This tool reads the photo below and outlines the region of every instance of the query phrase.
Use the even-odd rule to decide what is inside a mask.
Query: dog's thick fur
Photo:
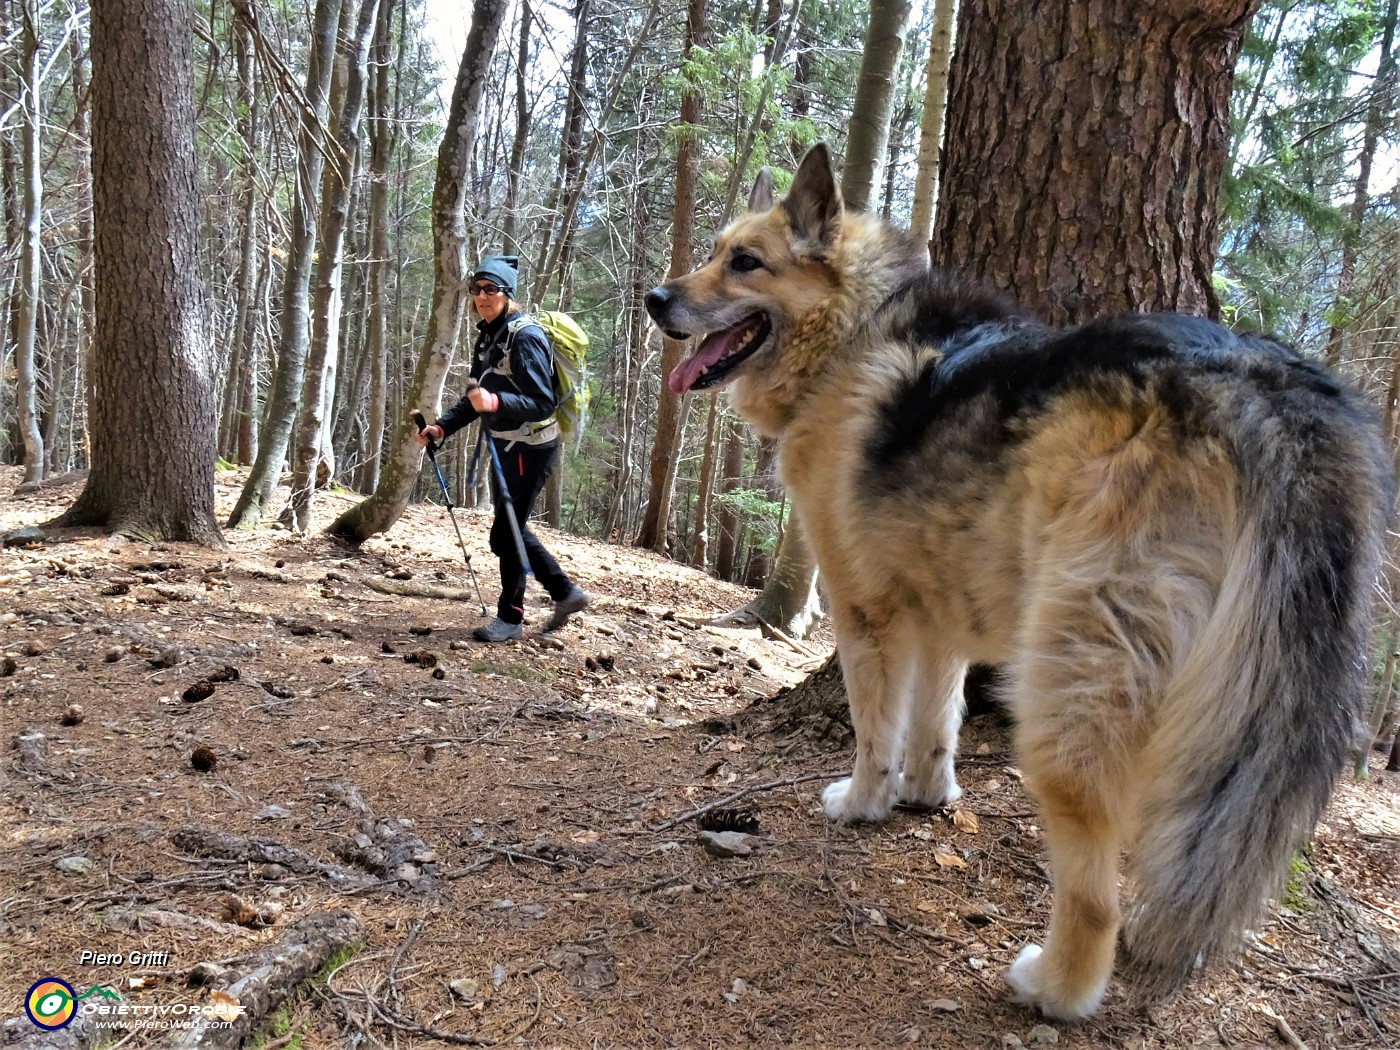
[[[953,771],[963,671],[970,660],[1007,667],[1019,762],[1042,813],[1055,889],[1045,946],[1027,945],[1006,976],[1018,997],[1057,1018],[1082,1018],[1097,1009],[1111,974],[1119,920],[1119,848],[1130,847],[1133,896],[1124,934],[1140,991],[1153,997],[1172,991],[1202,959],[1231,948],[1279,880],[1291,852],[1320,816],[1353,741],[1363,684],[1371,595],[1392,500],[1390,465],[1374,414],[1358,394],[1281,344],[1180,315],[1115,316],[1067,332],[1047,329],[971,283],[926,272],[923,249],[883,222],[843,210],[824,146],[804,158],[788,195],[775,206],[766,175],[705,266],[649,293],[648,308],[673,336],[710,334],[670,378],[676,391],[732,380],[736,408],[764,434],[781,438],[781,469],[825,582],[857,735],[854,774],[824,792],[826,812],[838,821],[880,821],[897,799],[936,807],[960,795]]]

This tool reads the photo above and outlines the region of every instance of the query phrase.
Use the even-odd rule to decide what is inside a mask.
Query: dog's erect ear
[[[749,212],[759,212],[771,209],[773,202],[772,190],[773,184],[770,170],[765,166],[760,171],[757,176],[749,198],[748,207]]]
[[[843,201],[833,173],[829,151],[824,143],[818,143],[806,153],[799,165],[790,188],[782,203],[797,238],[818,254],[833,244],[840,229]]]

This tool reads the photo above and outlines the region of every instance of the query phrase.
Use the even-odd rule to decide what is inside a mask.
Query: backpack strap
[[[484,371],[503,376],[519,393],[519,386],[511,371],[511,354],[515,334],[532,324],[540,331],[549,350],[550,358],[551,383],[553,383],[554,351],[547,332],[539,322],[529,315],[523,313],[507,322],[506,344],[499,362]],[[557,440],[560,434],[556,416],[552,413],[547,419],[523,424],[509,431],[492,431],[494,436],[506,440],[510,445],[519,442],[530,445],[541,445]]]

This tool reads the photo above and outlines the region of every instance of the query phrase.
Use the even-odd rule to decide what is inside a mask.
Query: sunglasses
[[[473,286],[469,289],[472,296],[493,296],[501,292],[501,288],[493,284],[483,284]]]

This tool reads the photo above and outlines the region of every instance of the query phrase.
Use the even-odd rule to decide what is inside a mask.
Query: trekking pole
[[[528,575],[533,575],[532,568],[524,545],[522,532],[511,499],[505,476],[494,441],[486,432],[493,416],[484,412],[481,416],[481,432],[489,453],[498,485],[500,500],[504,503],[504,507],[517,553],[524,572]],[[480,386],[478,380],[468,378],[466,386],[468,392]]]
[[[438,445],[429,438],[426,446],[429,458],[443,493],[448,511],[463,553],[467,567],[481,606],[482,615],[488,615],[488,611],[481,592],[478,580],[471,562],[471,555],[467,552],[463,538],[453,512],[454,505],[443,475],[437,463],[435,453]],[[411,416],[421,435],[427,424],[422,414],[415,411]]]

